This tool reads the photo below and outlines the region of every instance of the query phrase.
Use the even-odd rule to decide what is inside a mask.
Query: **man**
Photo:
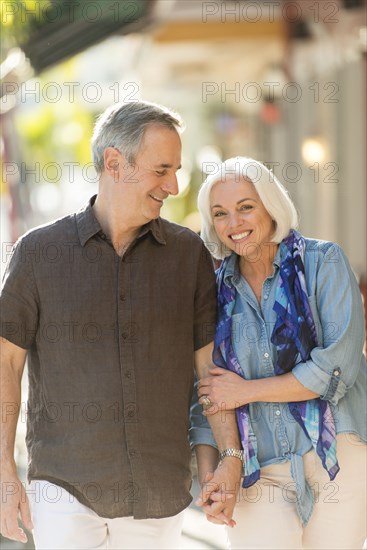
[[[215,284],[211,261],[200,239],[191,231],[159,218],[164,199],[178,193],[176,173],[181,164],[180,118],[168,109],[144,101],[115,106],[104,113],[96,125],[92,145],[94,163],[99,176],[98,194],[79,212],[29,232],[18,241],[6,272],[1,299],[1,376],[3,403],[2,431],[2,531],[5,536],[23,542],[27,540],[17,521],[18,510],[26,528],[33,528],[25,491],[17,476],[13,453],[17,417],[21,401],[20,384],[26,357],[29,369],[29,392],[27,437],[30,491],[36,548],[178,548],[183,511],[191,501],[190,451],[187,439],[188,412],[192,390],[194,363],[199,377],[206,376],[211,364],[212,335],[215,318]],[[205,511],[213,521],[230,523],[234,502],[225,493],[234,493],[241,471],[241,461],[230,455],[204,483],[202,497]],[[239,440],[233,415],[223,419],[217,413],[210,421],[220,449],[238,448]]]

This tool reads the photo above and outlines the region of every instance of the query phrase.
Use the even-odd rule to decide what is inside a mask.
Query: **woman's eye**
[[[242,205],[240,209],[245,211],[247,210],[251,210],[253,207],[254,206],[248,204],[246,205]]]
[[[156,171],[156,174],[160,176],[164,176],[166,173],[165,169],[164,171]]]
[[[224,212],[220,211],[218,211],[214,213],[214,217],[220,217],[224,215]]]

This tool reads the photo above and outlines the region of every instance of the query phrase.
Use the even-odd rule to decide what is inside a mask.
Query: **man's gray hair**
[[[253,184],[265,208],[275,223],[275,230],[270,241],[279,243],[287,236],[290,230],[298,228],[298,215],[296,209],[285,188],[265,165],[255,159],[244,157],[236,157],[227,160],[217,166],[215,171],[206,178],[199,191],[198,198],[198,206],[202,220],[201,238],[214,258],[223,259],[232,253],[219,239],[213,225],[213,219],[210,206],[210,194],[213,187],[217,182],[224,182],[228,179],[234,178],[238,181],[245,179]]]
[[[161,105],[145,101],[133,101],[125,104],[121,103],[114,105],[101,114],[95,125],[92,141],[92,156],[94,165],[98,174],[102,173],[104,166],[104,150],[108,147],[115,147],[123,154],[129,163],[133,163],[138,152],[146,128],[151,125],[158,125],[181,133],[185,127],[179,114]]]

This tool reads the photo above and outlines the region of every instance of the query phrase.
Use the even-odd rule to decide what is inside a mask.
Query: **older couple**
[[[227,525],[232,548],[360,548],[363,535],[363,505],[359,489],[366,471],[362,411],[363,403],[363,317],[358,287],[343,252],[335,244],[305,239],[297,231],[297,214],[285,190],[263,164],[244,158],[230,159],[205,181],[198,198],[203,221],[202,238],[159,217],[165,198],[178,193],[176,173],[181,167],[181,120],[178,114],[152,103],[142,101],[111,107],[97,121],[92,143],[94,164],[99,175],[99,191],[81,211],[25,234],[16,244],[5,275],[1,297],[1,389],[7,415],[2,414],[1,440],[2,535],[25,543],[28,537],[17,521],[19,512],[25,529],[33,529],[36,548],[178,548],[183,509],[190,503],[190,450],[187,439],[188,413],[193,383],[193,364],[198,378],[198,398],[211,427],[193,405],[191,436],[197,455],[202,492],[198,501],[211,521]],[[25,489],[18,477],[14,457],[14,438],[21,399],[20,386],[26,357],[28,361],[29,390],[27,438],[30,488]],[[48,247],[51,243],[61,251],[56,261],[34,251]],[[223,262],[217,273],[218,317],[214,275],[210,254]]]

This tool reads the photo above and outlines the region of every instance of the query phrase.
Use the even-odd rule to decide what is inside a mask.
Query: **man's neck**
[[[102,194],[98,194],[95,202],[93,206],[94,213],[103,231],[110,239],[117,254],[122,256],[130,244],[137,236],[142,225],[139,225],[131,219],[131,212],[124,212],[124,210],[118,202],[110,200]]]

